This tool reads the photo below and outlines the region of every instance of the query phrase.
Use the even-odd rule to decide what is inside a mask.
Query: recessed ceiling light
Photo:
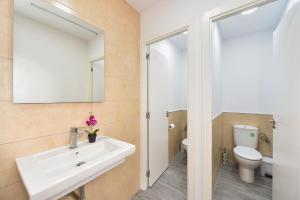
[[[241,14],[243,15],[247,15],[252,13],[256,11],[257,11],[258,8],[256,7],[251,9],[250,9],[242,12]]]

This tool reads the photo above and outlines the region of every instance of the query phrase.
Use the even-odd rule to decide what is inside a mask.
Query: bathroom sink
[[[78,188],[125,161],[126,157],[134,153],[135,151],[135,146],[109,137],[99,137],[95,143],[89,143],[85,141],[78,143],[78,147],[75,149],[71,149],[67,146],[53,149],[32,155],[16,159],[18,169],[29,196],[30,200],[39,200],[43,199],[52,200],[62,197]]]

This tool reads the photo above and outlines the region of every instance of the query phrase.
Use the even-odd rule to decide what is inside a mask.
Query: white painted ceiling
[[[134,8],[140,12],[148,8],[149,7],[150,7],[155,3],[161,0],[126,0],[127,2],[128,3]]]
[[[229,39],[233,37],[236,37],[249,34],[266,30],[274,30],[278,24],[287,2],[287,0],[279,0],[272,3],[259,7],[257,11],[248,15],[244,15],[240,14],[223,19],[217,22],[220,30],[221,35],[223,39]]]

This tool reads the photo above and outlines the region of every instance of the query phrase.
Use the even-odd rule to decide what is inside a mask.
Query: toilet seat
[[[181,147],[181,152],[184,152],[185,149],[187,152],[188,139],[186,138],[182,140]]]
[[[186,137],[183,141],[182,139],[182,144],[186,146],[188,145],[188,141]]]
[[[236,146],[233,150],[235,154],[245,159],[249,160],[253,160],[257,161],[262,159],[262,157],[261,153],[256,150],[253,148],[242,146]]]

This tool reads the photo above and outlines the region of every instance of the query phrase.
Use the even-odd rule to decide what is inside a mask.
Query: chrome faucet
[[[84,132],[79,132],[79,129],[81,128],[76,127],[72,127],[70,130],[70,148],[73,149],[77,148],[78,136],[84,135]],[[83,128],[85,128],[84,126]]]

